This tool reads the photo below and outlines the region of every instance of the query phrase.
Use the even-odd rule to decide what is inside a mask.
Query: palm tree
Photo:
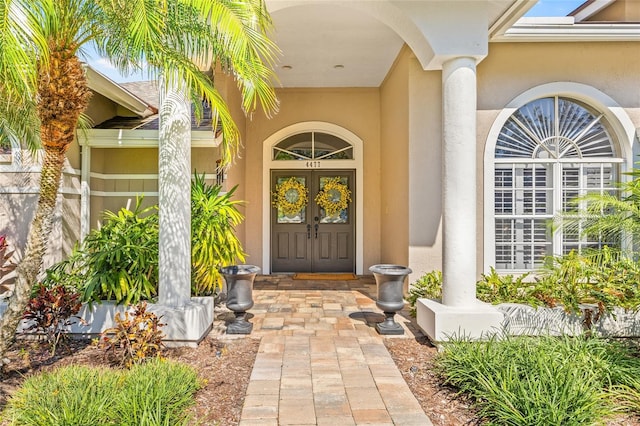
[[[263,0],[0,0],[0,130],[8,129],[7,137],[26,141],[33,148],[39,141],[43,151],[39,199],[23,258],[16,270],[16,285],[7,310],[0,320],[0,364],[11,342],[40,270],[52,220],[65,154],[74,139],[91,94],[79,55],[88,43],[95,43],[99,52],[125,73],[139,68],[141,63],[147,63],[150,76],[167,75],[166,84],[176,84],[170,78],[178,78],[186,88],[199,116],[202,101],[208,102],[217,112],[223,133],[223,161],[228,162],[232,158],[239,143],[239,133],[223,100],[210,79],[200,68],[204,63],[231,73],[238,83],[245,112],[250,112],[260,105],[267,114],[276,111],[277,101],[271,83],[273,79],[273,64],[278,50],[266,35],[271,25]]]
[[[577,198],[573,202],[574,210],[560,214],[554,219],[555,225],[571,235],[583,235],[591,237],[591,239],[605,242],[615,249],[622,249],[627,253],[634,253],[636,245],[640,242],[640,169],[635,168],[630,172],[624,174],[632,177],[618,186],[617,190],[599,193],[590,193]]]

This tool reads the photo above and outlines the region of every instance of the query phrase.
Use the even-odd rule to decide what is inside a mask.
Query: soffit
[[[365,11],[364,3],[376,4],[375,2],[357,1],[266,0],[267,6],[271,13],[275,29],[272,35],[282,52],[276,71],[279,81],[276,85],[283,87],[379,87],[389,71],[404,43],[403,39],[392,29]],[[499,26],[509,26],[535,4],[535,0],[487,0],[487,30]],[[464,1],[445,0],[464,8]],[[426,4],[436,0],[423,0]],[[392,6],[395,1],[388,1]]]
[[[281,87],[379,87],[403,45],[403,41],[396,33],[376,19],[354,9],[346,7],[323,4],[313,4],[282,9],[271,13],[275,28],[274,39],[283,53],[276,70]]]

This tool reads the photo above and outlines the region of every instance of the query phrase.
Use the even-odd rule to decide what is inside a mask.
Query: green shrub
[[[637,310],[640,305],[640,289],[637,285],[640,281],[640,264],[622,255],[619,251],[605,247],[601,250],[588,251],[583,254],[578,254],[573,251],[565,255],[549,259],[546,266],[539,275],[533,295],[546,305],[551,307],[561,305],[568,313],[583,314],[585,328],[589,329],[593,322],[597,321],[604,312],[611,312],[616,307],[620,307],[630,310]]]
[[[525,281],[529,274],[525,274],[515,277],[512,275],[500,275],[492,266],[489,274],[482,274],[482,278],[477,283],[477,298],[488,303],[522,303],[536,306],[540,304],[539,300],[531,296],[533,284]]]
[[[102,425],[110,424],[110,413],[119,390],[119,373],[80,366],[68,366],[50,372],[46,372],[27,378],[16,392],[9,399],[5,416],[14,425],[58,426],[62,425],[71,426]]]
[[[86,238],[82,249],[86,280],[84,288],[84,300],[114,300],[128,304],[136,303],[140,300],[150,299],[157,294],[158,276],[158,222],[157,207],[142,208],[142,198],[136,201],[135,209],[131,211],[123,208],[117,213],[106,211],[102,227],[91,232]]]
[[[599,424],[615,411],[616,390],[618,386],[627,386],[633,383],[640,372],[640,361],[630,349],[616,342],[583,337],[503,337],[502,340],[492,339],[486,342],[475,342],[456,340],[443,344],[443,350],[436,360],[437,369],[446,382],[473,397],[478,407],[480,415],[491,424],[530,425],[584,425]]]
[[[209,295],[214,293],[216,289],[221,288],[221,277],[218,268],[238,263],[245,263],[245,254],[241,244],[234,231],[235,226],[239,225],[244,218],[237,208],[241,201],[233,201],[231,198],[237,187],[233,188],[225,194],[220,194],[220,186],[207,185],[204,180],[204,176],[196,175],[192,185],[191,193],[192,219],[191,223],[192,243],[192,294],[197,295]]]
[[[47,271],[47,281],[81,289],[83,302],[114,300],[118,303],[135,304],[142,300],[153,300],[158,290],[158,262],[159,224],[157,206],[142,208],[142,199],[137,199],[134,211],[124,208],[115,213],[106,210],[102,227],[91,232],[80,247],[76,247],[69,258],[55,265]],[[233,230],[244,218],[236,207],[242,202],[231,200],[235,189],[221,195],[221,187],[206,184],[203,176],[196,176],[192,188],[191,200],[192,214],[192,295],[211,295],[220,287],[221,279],[218,268],[244,261],[245,255],[240,242]]]
[[[189,424],[189,417],[187,409],[194,404],[194,395],[198,388],[197,374],[191,367],[173,362],[156,359],[144,364],[133,366],[126,377],[123,389],[114,406],[114,417],[118,420],[117,424],[121,426],[163,426],[167,425],[176,426]]]
[[[157,206],[142,208],[142,199],[137,199],[134,211],[124,208],[116,213],[108,211],[104,212],[102,226],[90,233],[80,247],[76,247],[68,258],[49,269],[45,281],[47,285],[56,284],[76,288],[82,293],[82,302],[89,302],[105,300],[114,300],[119,303],[134,304],[141,300],[149,300],[157,294],[158,280],[158,223]]]
[[[74,366],[64,367],[27,378],[22,385],[9,399],[4,416],[12,425],[56,426],[119,425],[151,426],[186,425],[189,420],[188,408],[195,403],[194,396],[199,386],[196,372],[190,367],[176,362],[157,359],[125,371]]]
[[[416,313],[416,303],[419,298],[427,298],[436,300],[440,300],[442,296],[442,271],[435,270],[421,276],[417,281],[411,284],[409,291],[408,301],[410,305],[410,314],[415,317]]]
[[[640,306],[640,263],[622,255],[619,251],[606,247],[600,250],[587,251],[581,255],[573,251],[563,256],[549,257],[543,269],[539,271],[533,280],[528,280],[529,274],[517,276],[500,274],[493,268],[477,282],[477,298],[488,303],[521,303],[536,307],[541,306],[551,307],[562,306],[566,312],[581,315],[586,330],[590,329],[594,322],[598,321],[602,314],[612,312],[616,306],[629,310],[638,310]],[[439,271],[432,271],[422,277],[412,285],[408,299],[412,312],[415,312],[415,304],[418,298],[424,297],[436,299],[441,297],[442,278]]]

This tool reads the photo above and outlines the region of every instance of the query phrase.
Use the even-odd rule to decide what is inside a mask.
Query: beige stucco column
[[[476,158],[476,59],[468,57],[460,57],[444,62],[442,72],[443,98],[443,164],[442,168],[443,206],[443,304],[450,306],[468,306],[475,303],[476,283]]]
[[[190,227],[191,146],[191,108],[189,100],[174,78],[173,83],[161,90],[160,98],[159,161],[159,174],[158,178],[159,208],[159,303],[168,306],[184,306],[190,299],[191,256]]]
[[[443,245],[443,292],[442,303],[429,299],[419,299],[416,306],[418,326],[434,341],[447,340],[455,336],[463,336],[471,338],[481,338],[499,330],[503,315],[495,308],[476,299],[476,222],[477,218],[476,189],[477,172],[476,167],[476,58],[461,56],[443,60],[442,75],[443,98],[442,102],[443,124],[442,157],[442,197]]]

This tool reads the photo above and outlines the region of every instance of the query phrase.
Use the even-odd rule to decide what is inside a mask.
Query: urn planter
[[[246,320],[246,311],[253,307],[254,302],[252,296],[253,288],[253,284],[256,274],[260,271],[259,267],[252,265],[235,265],[221,268],[220,271],[224,278],[227,292],[226,303],[227,308],[233,311],[235,315],[235,320],[227,325],[226,334],[250,334],[254,325]]]
[[[369,267],[375,278],[377,286],[377,295],[376,306],[384,312],[385,318],[383,322],[376,324],[376,329],[380,335],[400,335],[404,334],[404,330],[401,325],[394,321],[394,317],[397,312],[403,309],[405,304],[403,290],[406,276],[413,271],[409,268],[404,266],[391,264],[380,264]]]

